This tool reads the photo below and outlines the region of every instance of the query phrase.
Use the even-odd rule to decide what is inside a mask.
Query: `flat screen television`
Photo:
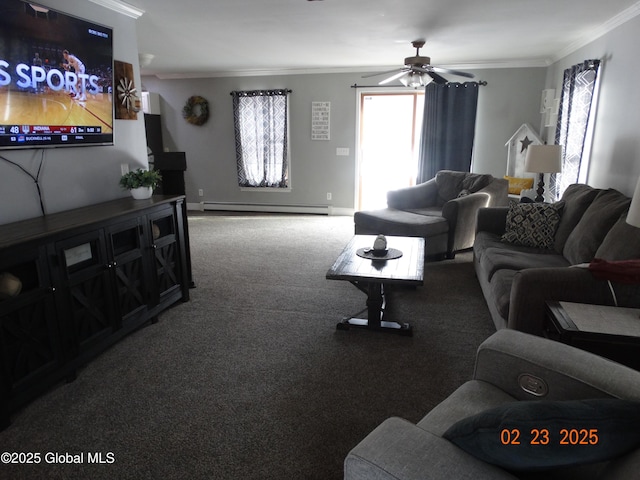
[[[113,98],[113,49],[112,28],[94,23],[29,2],[18,0],[1,0],[0,5],[0,148],[33,148],[90,145],[112,145],[114,109]]]

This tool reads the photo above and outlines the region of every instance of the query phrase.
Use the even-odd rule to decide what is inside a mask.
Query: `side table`
[[[546,303],[545,337],[562,342],[607,358],[640,371],[640,309],[555,301],[550,301]]]

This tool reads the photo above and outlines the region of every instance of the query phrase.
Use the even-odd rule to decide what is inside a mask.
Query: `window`
[[[233,100],[234,120],[238,182],[240,187],[272,188],[289,189],[288,121],[289,112],[288,101],[289,90],[261,90],[259,91],[244,91],[232,92]]]
[[[564,71],[563,86],[555,139],[555,143],[564,146],[562,172],[551,176],[551,189],[556,199],[560,198],[568,186],[574,183],[586,181],[586,175],[588,168],[588,152],[590,145],[589,139],[593,126],[593,100],[597,93],[596,87],[600,60],[586,60],[582,63],[575,65]]]
[[[417,151],[423,114],[424,98],[423,91],[400,92],[381,91],[372,92],[360,91],[359,117],[358,188],[357,209],[363,210],[387,207],[387,191],[414,185],[417,172]]]

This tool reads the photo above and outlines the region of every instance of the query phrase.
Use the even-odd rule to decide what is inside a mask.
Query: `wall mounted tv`
[[[90,145],[112,145],[114,112],[112,91],[113,67],[113,50],[112,29],[32,3],[19,0],[2,0],[0,7],[0,148],[33,148]]]

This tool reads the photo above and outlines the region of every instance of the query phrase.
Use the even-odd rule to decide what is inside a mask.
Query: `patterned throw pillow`
[[[501,240],[511,243],[524,246],[548,249],[554,247],[554,240],[556,231],[560,221],[562,210],[565,202],[561,201],[553,204],[537,203],[523,203],[511,204],[507,215],[505,232]]]

